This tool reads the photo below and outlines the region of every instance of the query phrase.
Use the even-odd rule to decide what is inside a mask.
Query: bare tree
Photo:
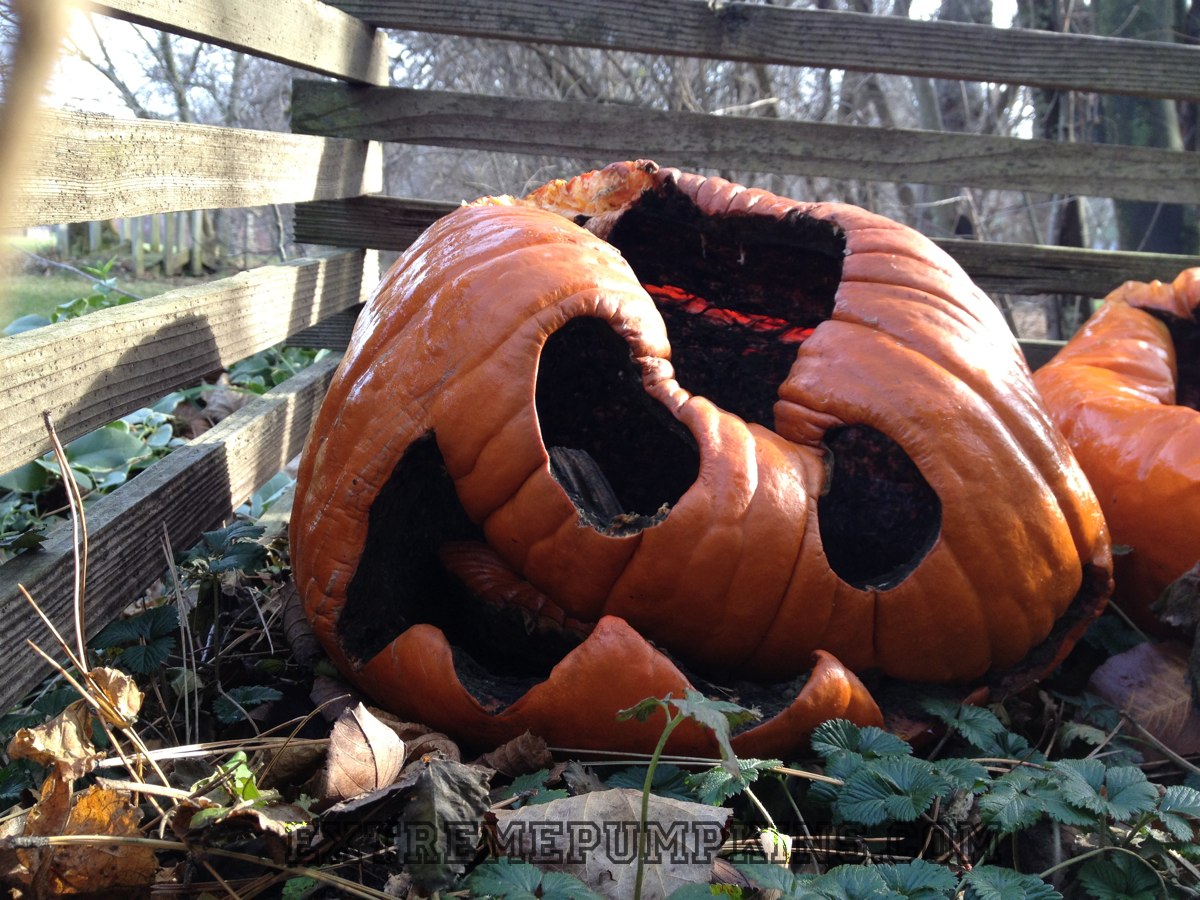
[[[1106,95],[1101,100],[1103,140],[1113,143],[1184,150],[1184,108],[1172,100]],[[1195,208],[1176,204],[1130,201],[1118,201],[1115,205],[1121,244],[1125,249],[1175,253],[1200,253],[1200,226]],[[1166,41],[1195,39],[1196,35],[1187,35],[1188,28],[1196,29],[1199,15],[1195,4],[1185,12],[1183,5],[1172,0],[1094,0],[1096,31],[1101,34]],[[1194,130],[1194,112],[1190,118]]]
[[[4,99],[6,87],[9,77],[11,64],[17,33],[17,20],[16,15],[8,2],[0,2],[0,103]]]
[[[92,41],[75,43],[72,52],[106,79],[128,109],[141,118],[158,118],[191,123],[287,131],[293,70],[287,66],[187,38],[94,15],[91,19]],[[205,212],[202,220],[205,266],[217,267],[220,257],[244,267],[274,255],[293,255],[299,251],[287,241],[292,209],[271,207]]]

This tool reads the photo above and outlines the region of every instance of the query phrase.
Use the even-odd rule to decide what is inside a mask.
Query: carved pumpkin
[[[837,714],[877,723],[879,711],[849,669],[929,681],[970,679],[1021,661],[1076,601],[1086,620],[1102,606],[1111,582],[1108,540],[1093,494],[1041,405],[1022,357],[998,312],[946,255],[911,229],[852,206],[804,203],[638,161],[549,184],[523,199],[483,198],[437,221],[393,266],[366,307],[316,423],[301,464],[292,529],[294,576],[315,629],[334,660],[381,703],[447,731],[486,743],[532,729],[567,747],[652,744],[660,722],[638,732],[612,718],[616,711],[685,678],[647,639],[708,678],[792,681],[817,664],[805,688],[780,716],[739,737],[738,752],[792,752],[816,723]],[[1046,665],[1070,642],[1055,634]]]
[[[1114,599],[1143,626],[1154,626],[1151,606],[1163,589],[1200,560],[1200,267],[1184,271],[1171,284],[1128,282],[1117,288],[1060,352],[1034,376],[1053,418],[1072,447],[1098,498],[1116,543],[1132,549],[1117,560]]]

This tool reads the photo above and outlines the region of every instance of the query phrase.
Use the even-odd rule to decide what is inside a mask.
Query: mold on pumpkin
[[[848,205],[803,203],[638,161],[544,186],[525,198],[483,198],[434,224],[391,269],[361,317],[302,459],[292,529],[293,566],[310,618],[333,659],[382,704],[474,741],[500,740],[531,728],[570,746],[625,747],[654,741],[612,718],[617,709],[689,684],[682,666],[720,684],[748,678],[785,686],[779,715],[738,737],[739,753],[790,753],[822,719],[841,715],[876,723],[880,714],[853,670],[928,681],[968,680],[1012,667],[1038,646],[1049,666],[1107,598],[1111,562],[1103,518],[1068,448],[1049,423],[1018,348],[993,305],[941,251],[906,227]]]

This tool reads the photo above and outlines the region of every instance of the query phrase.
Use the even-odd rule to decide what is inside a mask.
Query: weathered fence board
[[[11,226],[56,224],[180,210],[241,207],[356,195],[382,189],[381,151],[378,146],[359,141],[148,120],[126,119],[87,113],[47,112],[43,117],[43,132],[34,138],[40,147],[16,184],[20,200],[9,216]]]
[[[616,159],[645,158],[685,168],[735,168],[746,171],[909,183],[956,185],[1180,203],[1200,203],[1200,167],[1194,154],[1150,148],[1057,142],[986,135],[881,128],[656,110],[622,105],[495,97],[452,92],[353,86],[300,80],[293,87],[293,128],[298,132],[449,147],[579,157],[598,166]]]
[[[984,290],[997,293],[1026,294],[1058,293],[1102,297],[1125,280],[1169,280],[1185,268],[1200,266],[1200,257],[1165,254],[1104,251],[1047,246],[937,238],[935,242],[952,255]],[[335,246],[366,247],[395,251],[406,249],[434,220],[456,208],[456,204],[378,196],[298,204],[295,216],[296,240]]]
[[[953,256],[981,287],[995,293],[1024,294],[1060,293],[1102,297],[1127,280],[1151,281],[1156,280],[1169,281],[1184,269],[1200,266],[1200,256],[1193,256],[1125,251],[1106,251],[1052,246],[937,238],[937,243]]]
[[[113,17],[260,56],[319,73],[364,83],[387,84],[388,66],[385,35],[352,16],[317,0],[258,0],[254,3],[214,3],[210,0],[173,0],[167,5],[158,0],[88,0],[91,9]]]
[[[89,543],[89,588],[86,595],[89,634],[96,632],[128,605],[166,567],[159,540],[165,531],[177,551],[193,546],[202,531],[218,524],[300,451],[338,360],[331,358],[305,370],[226,418],[220,424],[138,475],[118,491],[95,502],[87,512]],[[0,645],[9,649],[0,684],[0,709],[7,709],[50,671],[36,663],[25,648],[26,638],[52,650],[52,641],[17,590],[22,584],[64,633],[69,633],[73,604],[72,542],[69,525],[57,529],[39,552],[22,554],[0,567]]]
[[[310,202],[296,205],[293,222],[295,241],[343,247],[373,247],[380,250],[399,251],[406,249],[431,224],[457,207],[453,202],[428,201],[378,195],[374,196]]]
[[[343,252],[331,256],[260,268],[205,285],[184,288],[132,304],[109,308],[78,319],[0,339],[0,472],[8,471],[50,449],[40,416],[41,410],[49,410],[64,443],[249,355],[269,347],[329,315],[362,302],[379,279],[376,253]]]
[[[361,308],[360,304],[325,318],[320,322],[293,335],[283,342],[285,346],[309,348],[326,348],[334,350],[344,350],[348,345],[350,336]]]
[[[632,51],[991,82],[1024,84],[1056,89],[1107,92],[1200,100],[1200,46],[1110,38],[959,23],[919,21],[857,13],[697,0],[460,0],[331,0],[332,4],[380,27]]]

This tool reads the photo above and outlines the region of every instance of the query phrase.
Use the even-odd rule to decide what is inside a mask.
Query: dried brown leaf
[[[303,783],[315,774],[321,765],[326,753],[326,747],[318,744],[304,742],[289,744],[269,754],[269,762],[259,780],[260,789],[268,789]]]
[[[254,396],[248,392],[232,386],[227,375],[223,373],[220,377],[216,386],[204,395],[205,406],[203,412],[205,418],[215,425],[248,403]]]
[[[555,763],[544,739],[527,731],[525,733],[509,741],[492,751],[481,756],[476,762],[509,777],[515,777],[549,768]]]
[[[36,889],[48,896],[84,893],[92,894],[151,885],[159,867],[153,849],[135,844],[97,842],[93,844],[73,844],[37,851]],[[125,793],[93,786],[79,795],[64,824],[53,834],[140,837],[141,811],[130,804],[129,797]]]
[[[256,853],[262,852],[276,863],[283,864],[296,849],[297,836],[311,820],[310,814],[295,804],[281,803],[243,802],[230,807],[223,807],[202,798],[196,798],[180,804],[172,813],[171,824],[174,833],[183,840],[195,839],[200,833],[208,843],[241,842],[253,842]]]
[[[572,795],[578,795],[594,791],[602,791],[608,789],[603,780],[592,771],[576,760],[571,760],[551,770],[551,780],[557,775],[561,776]]]
[[[404,744],[391,729],[377,719],[362,703],[344,713],[333,726],[322,782],[320,800],[337,802],[383,788],[395,781],[403,766],[405,751]]]
[[[284,637],[292,652],[293,657],[300,665],[312,668],[325,657],[324,651],[309,622],[294,582],[289,581],[280,593]]]
[[[92,715],[85,701],[79,700],[70,704],[57,716],[43,724],[32,728],[21,728],[14,736],[7,747],[10,759],[29,759],[40,765],[53,766],[66,780],[74,780],[91,771],[105,754],[97,752],[91,741]]]
[[[1185,756],[1200,752],[1200,716],[1194,704],[1189,673],[1189,649],[1176,641],[1157,643],[1147,641],[1110,658],[1096,669],[1089,682],[1089,690],[1127,714],[1175,752]]]
[[[435,757],[456,762],[461,762],[461,751],[457,744],[445,734],[438,732],[428,732],[406,741],[406,749],[410,765],[425,759]]]
[[[132,677],[121,671],[104,667],[97,667],[88,673],[89,679],[104,695],[123,721],[113,721],[109,723],[121,728],[137,720],[144,697]]]
[[[1190,627],[1200,622],[1200,561],[1169,585],[1156,602],[1154,608],[1161,619],[1170,625],[1181,627]]]
[[[24,836],[48,836],[62,833],[71,812],[72,788],[70,781],[54,770],[43,782],[37,803],[29,811],[26,817]]]
[[[4,839],[24,835],[29,812],[25,812],[0,821],[0,884],[29,884],[29,873],[22,859],[25,851],[2,846]]]
[[[622,898],[633,896],[636,873],[636,856],[642,792],[632,789],[612,789],[515,809],[495,811],[494,838],[501,851],[526,860],[542,868],[568,872],[605,897]],[[646,863],[642,893],[643,900],[662,900],[685,884],[708,882],[716,854],[721,845],[731,810],[651,795],[649,804]]]
[[[392,729],[406,744],[420,736],[433,733],[433,729],[421,723],[408,722],[387,711],[373,706],[368,706],[372,713],[382,722]]]
[[[315,705],[319,707],[322,717],[329,723],[335,722],[348,710],[363,702],[362,696],[346,682],[338,678],[320,675],[314,678],[310,698]]]

